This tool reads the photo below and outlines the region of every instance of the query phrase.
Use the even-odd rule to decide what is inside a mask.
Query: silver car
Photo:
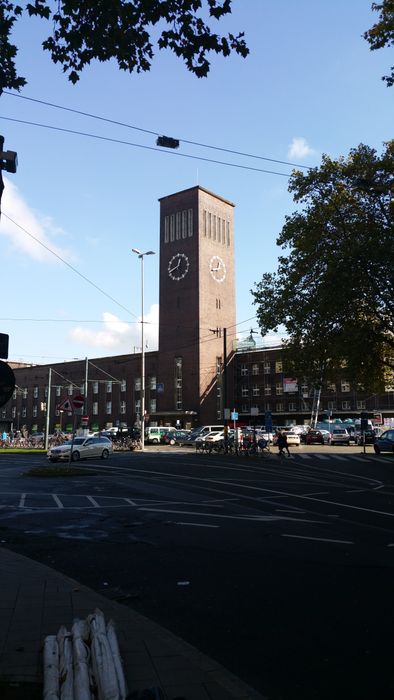
[[[331,434],[331,445],[338,444],[344,444],[348,446],[349,446],[350,442],[350,438],[349,434],[346,429],[342,429],[337,428],[339,429],[334,429]]]
[[[70,440],[60,445],[54,446],[49,449],[47,453],[47,457],[50,462],[63,461],[70,461],[71,445],[72,447],[72,457],[71,461],[75,462],[81,459],[86,459],[92,457],[106,459],[113,453],[113,446],[111,440],[105,437],[95,436],[90,436],[86,437],[76,437],[73,442]]]

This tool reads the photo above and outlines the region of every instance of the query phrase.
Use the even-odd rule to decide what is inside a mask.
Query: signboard
[[[70,399],[71,398],[65,398],[59,405],[58,403],[58,408],[59,412],[61,410],[71,413],[73,410],[73,405]]]
[[[84,404],[84,397],[80,395],[76,395],[78,396],[73,397],[71,401],[72,401],[73,407],[76,409],[82,408]]]
[[[258,407],[251,407],[251,416],[257,416],[259,414],[259,410]]]
[[[233,421],[237,421],[238,419],[238,414],[239,416],[238,412],[234,411],[232,412],[231,413],[231,418]]]
[[[283,389],[284,393],[296,393],[298,390],[298,386],[297,381],[296,379],[288,378],[284,378],[283,381]]]
[[[230,418],[230,409],[228,408],[224,408],[224,420],[229,420]]]

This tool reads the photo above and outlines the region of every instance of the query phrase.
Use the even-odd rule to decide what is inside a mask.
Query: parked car
[[[374,446],[374,450],[376,454],[380,454],[382,452],[392,452],[394,455],[394,429],[389,429],[384,432],[379,436],[375,438]]]
[[[42,432],[33,432],[30,436],[30,440],[34,442],[44,441],[43,440],[45,439],[45,434]]]
[[[305,435],[304,441],[306,445],[315,444],[319,444],[323,445],[324,443],[328,441],[326,437],[326,440],[325,440],[323,432],[319,430],[309,430]]]
[[[109,438],[101,436],[89,436],[87,437],[76,437],[73,442],[69,440],[61,445],[55,446],[50,448],[47,453],[47,457],[50,462],[63,461],[69,461],[71,449],[72,445],[72,461],[74,462],[80,459],[86,459],[92,457],[99,457],[106,460],[113,452],[112,442]]]
[[[357,445],[361,445],[374,444],[375,440],[375,434],[373,430],[369,429],[367,431],[366,429],[363,433],[357,432],[355,434],[355,444]]]
[[[287,442],[288,446],[300,446],[301,442],[300,436],[297,432],[290,431],[286,433]]]
[[[175,430],[169,431],[164,433],[161,438],[160,443],[168,445],[180,445],[188,436],[190,434],[189,431],[183,430]]]
[[[218,431],[212,431],[204,435],[197,437],[195,442],[198,444],[203,442],[206,443],[220,442],[218,441],[224,440],[224,432],[225,431],[222,430]]]
[[[350,442],[350,437],[346,429],[340,428],[336,428],[332,431],[331,436],[331,445],[340,444],[344,444],[348,446],[349,446]]]

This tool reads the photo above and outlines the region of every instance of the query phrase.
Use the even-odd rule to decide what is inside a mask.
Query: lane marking
[[[129,498],[125,498],[122,500],[124,500],[128,503],[133,506],[137,506],[137,503],[131,499]]]
[[[317,541],[332,543],[349,544],[354,544],[354,542],[352,541],[347,541],[332,539],[325,538],[321,538],[306,536],[294,535],[290,534],[282,533],[281,537],[283,537],[306,540]]]
[[[52,494],[54,500],[58,507],[58,508],[63,509],[64,507],[63,503],[61,501],[56,494]]]
[[[175,523],[176,525],[187,526],[199,527],[212,528],[217,528],[221,527],[219,525],[205,524],[200,523],[186,522],[176,521]]]
[[[25,506],[25,502],[27,494],[28,493],[22,493],[20,499],[19,506],[20,508],[24,508]]]
[[[100,506],[96,500],[91,496],[87,495],[86,498],[91,502],[93,506],[99,508]]]

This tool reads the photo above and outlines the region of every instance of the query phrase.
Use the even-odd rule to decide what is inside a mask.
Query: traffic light
[[[7,363],[0,360],[0,406],[4,405],[8,402],[12,395],[15,388],[15,377],[14,373]]]
[[[9,339],[9,335],[7,334],[0,333],[0,358],[4,359],[8,359]]]

